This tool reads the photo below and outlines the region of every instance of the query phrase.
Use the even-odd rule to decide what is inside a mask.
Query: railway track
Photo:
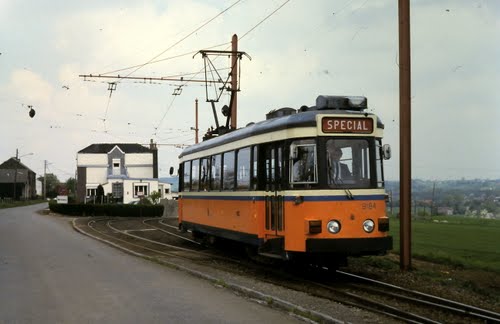
[[[495,312],[424,293],[412,290],[364,277],[337,270],[336,280],[324,279],[310,281],[310,292],[318,296],[367,310],[409,323],[500,323],[500,314]]]
[[[353,285],[358,287],[366,291],[373,291],[378,294],[384,295],[387,297],[405,301],[419,305],[428,306],[435,309],[439,309],[440,311],[453,313],[465,320],[469,323],[469,320],[477,320],[483,323],[500,323],[500,314],[495,312],[447,299],[390,284],[341,271],[337,270],[338,274],[349,278],[353,281]]]
[[[421,323],[500,323],[500,314],[472,306],[396,286],[337,270],[333,279],[331,271],[326,272],[322,269],[305,269],[304,272],[292,273],[285,268],[262,265],[243,258],[241,254],[210,249],[190,238],[187,234],[178,232],[177,227],[168,223],[163,219],[143,219],[140,223],[129,219],[99,218],[89,220],[87,226],[89,230],[119,246],[150,258],[181,258],[216,269],[255,277],[258,280],[297,291],[301,291],[320,298],[373,312],[392,319],[396,322]]]

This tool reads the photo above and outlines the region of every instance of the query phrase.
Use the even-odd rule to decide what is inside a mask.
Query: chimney
[[[150,139],[150,148],[153,152],[153,178],[157,178],[156,179],[159,177],[158,172],[158,152],[156,143],[153,142],[153,139]]]
[[[157,148],[156,144],[154,143],[153,139],[150,139],[150,149],[152,150],[156,150]]]

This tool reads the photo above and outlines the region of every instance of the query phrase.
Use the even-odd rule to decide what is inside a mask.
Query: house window
[[[148,184],[134,184],[134,198],[146,196],[148,196]]]
[[[86,191],[86,196],[89,197],[96,196],[96,190],[98,189],[94,188],[87,188]]]

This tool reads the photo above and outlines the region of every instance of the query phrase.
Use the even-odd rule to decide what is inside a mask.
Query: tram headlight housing
[[[372,233],[375,228],[375,224],[373,220],[369,219],[368,219],[363,222],[363,230],[368,233]]]
[[[339,221],[335,220],[332,220],[327,223],[327,229],[329,233],[335,234],[339,233],[341,229],[341,225]]]

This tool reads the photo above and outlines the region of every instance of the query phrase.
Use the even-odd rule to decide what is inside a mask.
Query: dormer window
[[[119,159],[113,159],[112,162],[112,169],[113,175],[120,175],[121,173],[121,160]]]

